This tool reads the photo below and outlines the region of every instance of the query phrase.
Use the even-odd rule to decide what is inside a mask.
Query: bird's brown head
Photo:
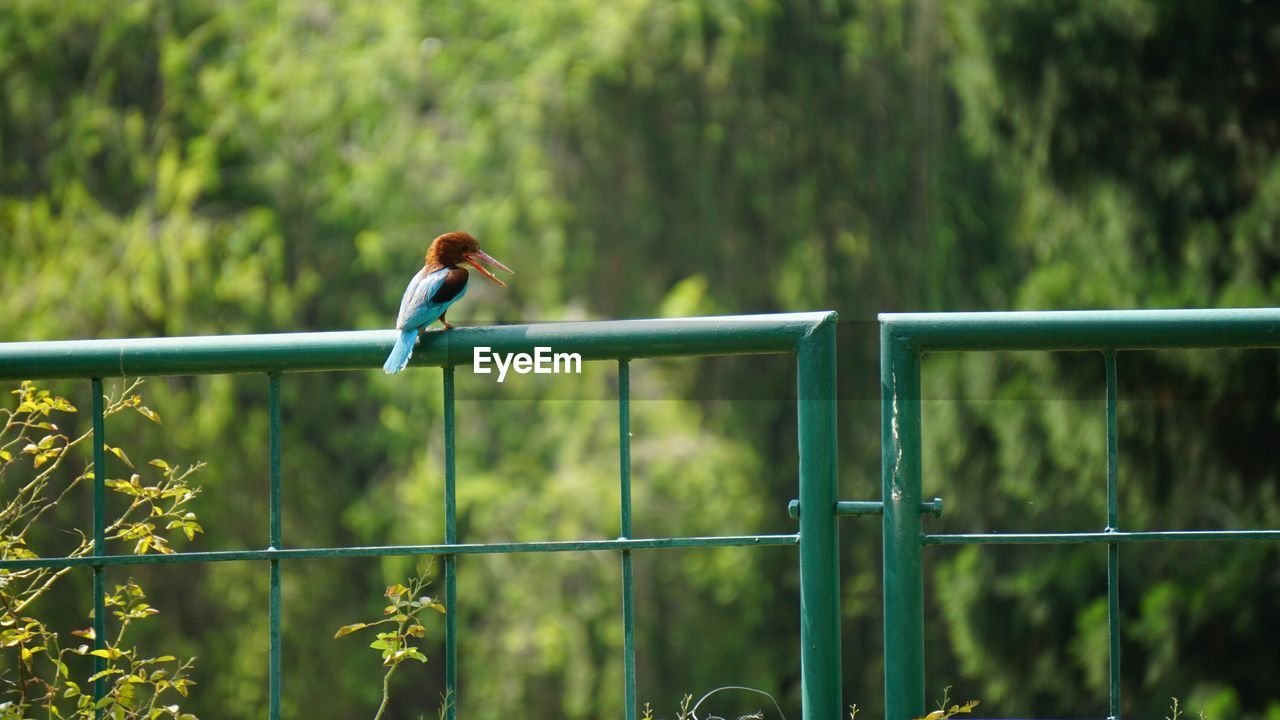
[[[467,232],[456,231],[443,234],[434,239],[427,252],[425,260],[428,271],[443,268],[450,268],[465,264],[475,269],[487,278],[501,286],[506,287],[505,283],[492,274],[486,266],[492,267],[513,273],[509,268],[481,250],[478,242]]]

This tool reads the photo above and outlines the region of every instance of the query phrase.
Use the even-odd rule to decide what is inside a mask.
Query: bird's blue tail
[[[418,333],[417,329],[406,329],[401,331],[396,343],[386,361],[383,368],[387,374],[394,374],[400,372],[406,367],[411,356]]]

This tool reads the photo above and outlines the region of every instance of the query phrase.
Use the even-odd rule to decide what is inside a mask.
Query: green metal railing
[[[269,569],[269,718],[280,717],[281,561],[306,558],[439,555],[445,563],[445,677],[449,718],[456,718],[460,703],[457,655],[457,559],[460,555],[535,552],[618,551],[620,558],[624,636],[623,688],[626,720],[636,718],[633,552],[641,549],[797,545],[800,565],[801,695],[804,720],[841,718],[837,517],[883,514],[886,718],[900,720],[924,715],[923,550],[926,545],[1103,543],[1107,544],[1110,718],[1120,719],[1119,544],[1131,542],[1223,540],[1280,540],[1280,530],[1126,532],[1119,530],[1116,357],[1122,351],[1167,348],[1280,348],[1280,310],[1221,310],[1010,313],[897,314],[881,315],[882,453],[883,499],[877,502],[837,501],[835,313],[823,313],[467,328],[426,336],[412,362],[443,368],[445,473],[444,544],[398,546],[288,548],[281,537],[282,473],[280,434],[280,388],[289,373],[379,368],[396,336],[388,331],[0,344],[0,379],[89,378],[93,390],[94,468],[102,468],[106,454],[102,378],[166,375],[260,373],[267,379],[269,423],[269,543],[268,548],[161,555],[108,555],[104,540],[104,472],[95,472],[93,500],[93,557],[0,560],[0,568],[89,566],[93,571],[96,644],[105,642],[104,572],[109,565],[265,560]],[[1098,351],[1106,370],[1107,516],[1103,531],[1079,533],[926,534],[921,516],[941,513],[941,500],[922,499],[920,363],[924,353],[1017,350]],[[458,542],[456,508],[455,366],[471,363],[473,349],[484,345],[498,353],[531,352],[536,345],[581,355],[584,360],[618,362],[620,535],[618,539],[484,544]],[[645,357],[788,353],[797,357],[798,498],[789,509],[799,520],[796,534],[642,538],[632,536],[630,452],[630,360]]]
[[[901,720],[925,715],[923,603],[923,549],[926,545],[1106,543],[1107,551],[1109,659],[1109,717],[1120,719],[1119,545],[1134,542],[1229,540],[1280,540],[1280,530],[1123,532],[1120,527],[1117,493],[1118,474],[1116,353],[1148,349],[1233,348],[1280,348],[1280,309],[1242,310],[1202,310],[910,314],[881,314],[882,460],[883,498],[886,719]],[[1032,351],[1100,351],[1106,368],[1107,510],[1104,531],[1084,533],[925,534],[921,519],[921,357],[927,353],[981,351]]]
[[[633,552],[652,549],[739,546],[798,546],[801,579],[800,610],[803,718],[833,720],[841,713],[836,502],[835,313],[804,314],[462,328],[423,337],[412,363],[443,367],[445,475],[444,544],[360,547],[288,548],[281,532],[282,484],[280,387],[292,372],[379,369],[396,338],[394,331],[382,331],[0,344],[0,380],[67,378],[89,379],[93,390],[93,557],[0,560],[0,569],[92,567],[95,646],[105,642],[104,577],[107,566],[159,563],[199,563],[246,560],[266,562],[269,573],[269,639],[268,658],[269,718],[279,718],[281,692],[281,562],[309,558],[443,555],[445,595],[445,676],[449,718],[456,718],[460,704],[457,652],[457,559],[460,555],[533,552],[616,551],[620,554],[624,634],[624,706],[627,720],[636,718]],[[458,542],[456,507],[455,366],[470,364],[474,348],[482,345],[498,353],[531,352],[535,346],[549,346],[556,352],[579,353],[584,361],[612,360],[618,362],[621,507],[619,539],[479,544]],[[644,357],[787,353],[796,356],[800,505],[817,509],[802,513],[796,534],[644,538],[632,537],[631,513],[629,360]],[[105,437],[102,378],[258,372],[266,377],[269,419],[269,543],[268,548],[155,555],[110,555],[104,541]],[[99,698],[106,692],[101,680],[93,688]]]

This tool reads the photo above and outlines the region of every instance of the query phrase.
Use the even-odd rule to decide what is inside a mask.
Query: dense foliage
[[[0,339],[216,334],[386,327],[430,236],[463,227],[518,273],[508,293],[476,285],[451,321],[477,323],[835,308],[841,312],[841,496],[858,500],[878,496],[877,310],[1275,305],[1280,301],[1280,33],[1274,4],[972,0],[506,1],[0,1]],[[1098,529],[1105,517],[1100,357],[1032,354],[929,359],[926,379],[926,493],[947,498],[946,529]],[[1105,572],[1101,548],[930,550],[930,686],[950,685],[998,714],[1084,715],[1105,708]],[[1121,355],[1122,526],[1136,528],[1280,527],[1274,452],[1280,382],[1274,352]],[[769,358],[634,365],[637,533],[786,531],[795,473],[792,367]],[[287,545],[431,542],[442,538],[440,373],[418,369],[390,379],[378,372],[289,377],[284,384]],[[609,554],[460,560],[461,708],[467,717],[599,718],[620,711],[619,563]],[[582,376],[503,384],[459,373],[460,534],[469,541],[616,536],[617,449],[614,369],[592,364]],[[1157,717],[1173,693],[1216,717],[1276,717],[1277,549],[1263,545],[1141,547],[1122,553],[1126,710]],[[799,701],[795,558],[785,550],[646,553],[638,559],[641,699],[660,707],[725,683],[764,688],[793,710]],[[139,417],[112,418],[107,433],[138,456],[201,459],[202,550],[264,545],[266,537],[265,378],[211,377],[151,381],[147,400],[169,420],[159,433]],[[138,569],[137,578],[165,614],[135,629],[178,657],[199,656],[189,708],[201,717],[262,717],[265,700],[266,570],[250,563]],[[380,611],[383,587],[411,576],[412,562],[294,562],[285,569],[285,716],[365,717],[379,704],[383,672],[331,630]],[[878,526],[863,519],[843,524],[845,698],[874,715],[880,707]],[[409,664],[394,678],[389,718],[432,714],[442,686],[438,623],[425,624],[427,665]],[[41,599],[48,614],[80,617],[82,593]],[[87,387],[54,388],[83,408]]]

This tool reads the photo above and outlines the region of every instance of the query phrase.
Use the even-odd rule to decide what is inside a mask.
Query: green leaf
[[[99,679],[112,675],[121,674],[121,675],[125,672],[119,668],[108,668],[108,669],[101,671],[90,676],[87,680],[89,682],[94,682]]]
[[[123,461],[128,467],[133,468],[134,466],[123,449],[119,447],[106,446],[106,449]]]
[[[369,624],[360,622],[341,626],[333,636],[336,639],[369,626],[367,625]]]

